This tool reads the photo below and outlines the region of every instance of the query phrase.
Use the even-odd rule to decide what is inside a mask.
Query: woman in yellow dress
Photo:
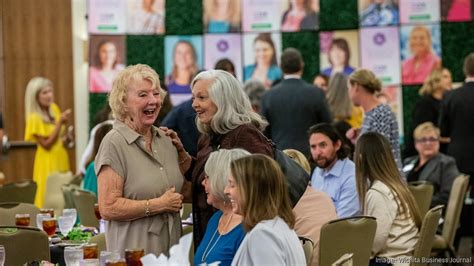
[[[51,81],[42,77],[35,77],[29,81],[26,89],[25,100],[25,116],[26,120],[25,141],[37,142],[33,173],[33,179],[37,184],[37,190],[35,198],[35,205],[41,209],[44,201],[46,182],[48,176],[53,172],[64,172],[70,170],[68,154],[64,146],[64,144],[72,140],[71,135],[66,133],[65,125],[72,110],[69,109],[61,113],[59,107],[54,103],[53,86]]]

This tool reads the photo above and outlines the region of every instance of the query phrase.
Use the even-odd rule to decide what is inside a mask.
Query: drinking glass
[[[95,258],[96,259],[85,259],[84,257],[83,261],[82,259],[80,265],[83,266],[100,266],[99,259]]]
[[[74,225],[73,217],[67,216],[59,216],[58,219],[58,225],[62,235],[65,236],[69,235],[68,234],[72,229]]]
[[[111,260],[106,260],[105,266],[127,266],[125,259],[113,259]]]
[[[98,203],[95,203],[94,206],[94,211],[95,215],[98,220],[101,220],[101,216]]]
[[[16,226],[29,226],[30,222],[30,214],[16,214],[15,217],[15,222]]]
[[[97,259],[99,258],[99,254],[98,245],[95,243],[89,243],[83,245],[84,259]]]
[[[5,249],[3,245],[0,245],[0,266],[3,266],[5,261],[5,255],[6,257]]]
[[[109,261],[116,261],[120,259],[120,255],[118,252],[114,251],[115,252],[105,251],[101,251],[100,254],[100,263],[102,266],[106,265],[106,262]],[[125,263],[125,260],[124,261]]]
[[[42,222],[44,218],[51,218],[51,215],[48,213],[39,213],[38,215],[37,213],[36,219],[37,227],[42,230],[43,230],[43,226]]]
[[[54,209],[48,209],[42,208],[44,209],[40,209],[40,213],[49,213],[51,217],[54,217]]]
[[[68,246],[64,248],[64,256],[65,262],[67,266],[79,266],[80,264],[80,262],[83,258],[83,249],[79,246]]]
[[[77,218],[77,210],[73,208],[68,208],[70,209],[64,209],[63,212],[63,216],[71,217],[72,222],[73,220],[73,226],[76,222]]]
[[[55,218],[43,218],[42,225],[43,223],[43,229],[48,235],[50,237],[54,235],[56,231],[56,228],[57,222]]]
[[[140,258],[144,256],[144,249],[125,249],[125,258],[127,265],[132,266],[142,266],[142,264],[140,260]]]

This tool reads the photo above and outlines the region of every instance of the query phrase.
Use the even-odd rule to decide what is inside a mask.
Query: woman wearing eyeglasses
[[[428,181],[434,185],[434,192],[431,204],[431,207],[441,204],[447,205],[448,200],[452,184],[456,176],[458,176],[459,172],[454,158],[439,152],[440,144],[440,131],[430,122],[425,122],[416,127],[413,136],[415,140],[415,147],[418,153],[418,155],[405,159],[403,171],[405,172],[408,182],[415,181]]]

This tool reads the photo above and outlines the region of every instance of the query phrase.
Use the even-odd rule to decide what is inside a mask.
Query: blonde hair
[[[113,82],[112,89],[109,95],[109,105],[113,114],[114,118],[124,122],[127,117],[127,110],[126,106],[127,94],[130,84],[136,81],[143,80],[149,80],[152,84],[152,88],[158,88],[160,91],[160,96],[163,101],[166,93],[160,86],[159,76],[154,69],[147,65],[143,64],[137,64],[128,66],[117,75]]]
[[[365,200],[367,192],[369,188],[369,182],[372,183],[377,180],[385,184],[391,191],[396,199],[397,209],[407,217],[411,217],[419,229],[421,225],[421,218],[419,210],[414,198],[407,185],[403,182],[388,141],[384,136],[376,132],[369,132],[362,135],[358,140],[356,144],[354,158],[356,169],[356,182],[360,205],[365,213]]]
[[[25,121],[31,113],[37,113],[42,117],[44,121],[50,121],[50,117],[54,117],[50,106],[48,112],[49,116],[43,112],[41,107],[38,101],[38,96],[41,90],[49,86],[53,87],[53,83],[50,80],[43,77],[33,77],[28,83],[26,88],[25,97]]]
[[[205,165],[205,172],[209,178],[209,183],[211,190],[211,194],[215,197],[225,202],[229,202],[229,197],[223,192],[228,182],[228,178],[230,171],[230,165],[232,161],[243,157],[252,154],[247,151],[243,149],[236,148],[234,149],[220,149],[211,153]]]
[[[293,149],[286,149],[282,151],[295,161],[309,174],[311,174],[311,168],[307,158],[304,155],[304,154],[297,150]]]
[[[211,80],[213,81],[208,90],[210,100],[216,105],[217,111],[214,115],[209,125],[201,123],[197,117],[196,122],[199,132],[208,135],[212,132],[220,134],[225,134],[241,125],[248,124],[252,124],[262,131],[268,124],[261,116],[253,111],[252,106],[248,97],[243,90],[241,84],[234,76],[223,70],[210,70],[199,73],[193,80],[191,84],[192,91],[196,83],[200,80]]]
[[[293,228],[295,223],[295,217],[292,210],[286,182],[282,171],[279,165],[271,158],[262,154],[254,154],[236,160],[231,163],[231,172],[236,182],[240,195],[241,201],[240,203],[243,216],[243,224],[246,231],[251,231],[260,221],[272,219],[278,216],[286,222],[290,228]]]
[[[433,70],[425,80],[423,85],[420,89],[419,91],[419,95],[431,95],[435,92],[439,90],[443,90],[442,83],[441,84],[443,77],[443,68],[438,68]]]
[[[330,79],[328,87],[327,98],[328,104],[331,112],[336,120],[344,120],[348,119],[352,116],[353,104],[349,96],[348,92],[347,81],[347,77],[342,73],[335,73]]]
[[[363,87],[368,93],[373,94],[374,94],[381,91],[382,85],[380,81],[375,75],[373,72],[367,69],[359,69],[355,71],[349,76],[349,81],[351,85],[353,85],[357,84]]]
[[[416,139],[418,139],[422,137],[425,133],[434,132],[437,136],[439,139],[440,135],[440,130],[431,122],[424,122],[416,127],[413,133],[413,137]]]
[[[238,0],[229,0],[227,12],[228,14],[228,21],[231,25],[231,27],[238,28],[240,27],[241,18],[240,5],[240,1]],[[204,14],[203,19],[204,25],[208,25],[211,19],[212,15],[216,12],[215,9],[216,1],[218,0],[205,0],[204,5]]]
[[[429,42],[428,49],[430,51],[432,51],[432,42],[431,33],[429,29],[425,26],[421,25],[418,25],[413,27],[410,33],[410,36],[409,41],[411,41],[412,36],[416,31],[420,31],[425,33],[427,37]]]

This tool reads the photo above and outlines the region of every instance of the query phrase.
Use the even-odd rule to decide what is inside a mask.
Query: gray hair
[[[153,88],[158,88],[160,91],[161,100],[163,101],[166,93],[160,86],[159,76],[154,69],[147,65],[143,64],[137,64],[128,66],[117,75],[113,82],[112,89],[109,95],[109,105],[111,108],[113,116],[117,119],[124,122],[128,114],[126,106],[127,94],[130,84],[135,81],[143,79],[151,82]]]
[[[252,124],[262,131],[268,124],[261,116],[253,111],[250,101],[248,97],[243,90],[238,80],[226,71],[218,70],[207,70],[199,73],[193,80],[191,84],[192,90],[193,90],[196,83],[200,80],[209,80],[213,81],[208,90],[210,100],[216,105],[217,110],[209,125],[201,123],[197,117],[196,122],[198,130],[203,134],[209,135],[212,132],[219,134],[225,134],[241,125],[253,123]]]
[[[261,81],[254,79],[250,79],[244,83],[243,89],[246,94],[247,94],[252,105],[253,106],[260,108],[261,106],[261,101],[262,97],[266,90],[264,85]]]
[[[209,183],[211,190],[211,194],[218,199],[228,202],[230,200],[224,192],[224,190],[228,182],[227,179],[230,173],[230,166],[231,162],[235,160],[246,156],[251,155],[248,151],[238,148],[233,149],[220,149],[211,153],[205,165],[205,172],[209,178]]]
[[[49,121],[49,118],[42,112],[41,107],[38,101],[38,95],[41,90],[49,86],[53,87],[53,83],[50,80],[43,77],[33,77],[28,83],[26,88],[25,97],[25,121],[31,113],[35,113],[40,114],[45,121]],[[49,108],[49,113],[51,117],[54,117],[53,112]]]
[[[335,73],[330,79],[328,87],[327,98],[328,104],[331,112],[336,120],[344,120],[350,118],[352,114],[353,105],[348,93],[347,78],[344,74],[340,73]]]

